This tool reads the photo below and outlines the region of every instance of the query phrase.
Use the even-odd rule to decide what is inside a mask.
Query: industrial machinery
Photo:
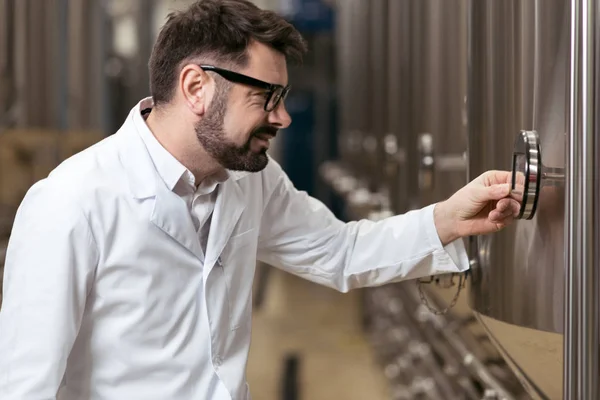
[[[345,202],[348,219],[368,218],[375,220],[444,200],[467,182],[467,134],[466,115],[467,73],[467,2],[463,0],[444,1],[440,0],[376,0],[368,2],[353,0],[337,3],[338,27],[338,73],[340,110],[339,159],[322,165],[321,173]],[[391,398],[500,399],[526,399],[524,390],[472,315],[467,300],[466,276],[448,275],[415,286],[415,281],[364,290],[364,315],[368,334],[390,384]]]
[[[410,11],[410,97],[411,111],[407,117],[410,128],[407,137],[409,158],[408,171],[415,171],[408,182],[409,205],[411,209],[423,207],[446,199],[467,183],[466,160],[467,141],[466,112],[467,69],[466,60],[467,39],[466,32],[466,0],[441,1],[427,0],[411,4]],[[466,295],[466,274],[449,274],[428,280],[422,279],[418,281],[420,293],[428,306],[428,294],[440,297],[444,306],[441,311],[454,307],[461,315],[468,316],[470,311],[465,301],[458,302],[460,294]],[[437,309],[430,307],[437,314]]]
[[[490,169],[512,170],[512,195],[522,201],[521,221],[495,235],[470,238],[468,245],[471,259],[469,306],[460,297],[455,308],[443,318],[451,319],[472,308],[479,324],[486,332],[531,396],[536,398],[594,399],[599,397],[598,271],[600,267],[598,160],[600,151],[597,128],[599,13],[599,4],[590,0],[471,0],[463,2],[402,1],[346,2],[339,4],[341,50],[341,164],[326,164],[322,172],[348,204],[348,218],[380,218],[441,200],[461,185],[461,170],[469,180]],[[401,345],[414,329],[400,333],[399,327],[411,323],[407,311],[412,303],[409,286],[402,294],[394,286],[367,291],[366,302],[378,340],[398,354],[412,349]],[[440,288],[429,286],[430,303],[446,308],[454,302]],[[468,169],[464,171],[464,138],[460,132],[460,122],[468,126]],[[398,364],[385,357],[396,381],[400,376]],[[461,26],[469,28],[463,48],[459,39]],[[366,69],[365,65],[382,65],[378,70]],[[464,89],[462,76],[469,82]],[[387,85],[380,84],[386,75]]]
[[[469,80],[468,103],[469,138],[469,173],[471,178],[488,169],[512,169],[513,195],[522,200],[521,221],[498,234],[475,238],[471,240],[472,274],[471,304],[480,322],[533,397],[545,399],[599,399],[598,273],[600,266],[598,157],[600,146],[598,133],[599,7],[598,2],[583,0],[550,0],[520,1],[472,0],[469,5]]]
[[[70,130],[94,130],[109,133],[116,130],[132,104],[148,94],[148,75],[146,66],[154,33],[152,29],[154,1],[144,2],[137,0],[118,1],[62,0],[0,0],[0,100],[0,127],[36,128]]]
[[[442,316],[433,314],[423,304],[412,281],[395,285],[389,285],[366,292],[366,307],[371,313],[372,323],[368,333],[377,358],[382,365],[385,376],[389,379],[390,398],[394,400],[407,399],[471,399],[475,400],[524,399],[529,398],[518,381],[481,330],[473,329],[479,325],[473,316],[463,317],[450,313]],[[435,307],[443,307],[443,302],[433,300]]]
[[[333,162],[324,163],[320,169],[325,181],[332,185],[333,189],[346,202],[346,214],[351,218],[368,215],[369,213],[381,210],[384,197],[377,193],[378,182],[371,182],[370,177],[374,174],[379,174],[380,160],[377,156],[377,146],[379,142],[369,126],[372,85],[372,76],[369,72],[372,67],[370,55],[370,19],[372,14],[368,2],[357,0],[351,0],[337,5],[336,41],[337,45],[337,66],[339,117],[338,152],[341,158]],[[373,2],[375,11],[382,6],[383,0]],[[382,89],[379,81],[377,89]],[[377,45],[382,47],[384,42]]]

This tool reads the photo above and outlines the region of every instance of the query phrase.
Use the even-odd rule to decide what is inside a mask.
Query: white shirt
[[[140,112],[152,104],[147,98],[134,108],[119,132],[64,162],[29,190],[17,212],[6,255],[3,307],[0,311],[0,400],[55,399],[68,400],[140,400],[249,399],[245,372],[251,337],[251,293],[256,259],[312,281],[342,291],[447,272],[460,272],[469,267],[462,239],[442,247],[433,222],[433,205],[377,222],[362,220],[343,224],[321,202],[296,189],[274,159],[259,173],[226,172],[227,178],[218,184],[206,246],[203,250],[187,202],[170,187],[171,180],[160,175],[163,170],[147,145],[149,131]]]

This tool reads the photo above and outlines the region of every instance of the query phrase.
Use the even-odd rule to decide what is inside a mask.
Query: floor
[[[270,274],[264,304],[253,316],[253,331],[248,370],[248,380],[253,398],[264,400],[283,400],[281,382],[286,357],[294,353],[299,355],[299,396],[292,398],[300,400],[329,400],[334,399],[357,400],[380,400],[389,399],[385,378],[373,358],[360,325],[360,318],[358,292],[343,294],[309,282],[272,268]]]

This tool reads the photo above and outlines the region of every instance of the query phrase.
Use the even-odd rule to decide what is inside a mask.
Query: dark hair
[[[248,0],[198,0],[186,10],[169,14],[154,46],[149,64],[150,88],[155,105],[169,102],[172,98],[178,75],[185,64],[202,56],[202,62],[211,62],[242,67],[246,66],[248,62],[247,48],[252,40],[268,45],[285,55],[288,62],[300,64],[307,49],[306,43],[299,32],[279,15],[272,11],[262,10]]]

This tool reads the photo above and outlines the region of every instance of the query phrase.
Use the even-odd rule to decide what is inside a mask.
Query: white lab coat
[[[230,178],[219,186],[204,262],[195,230],[185,202],[163,184],[138,133],[147,128],[137,104],[119,132],[66,161],[29,190],[18,211],[7,251],[4,285],[4,303],[0,315],[0,400],[55,399],[60,386],[59,399],[72,400],[167,400],[214,399],[214,373],[234,400],[249,398],[245,372],[251,334],[251,290],[256,258],[312,281],[342,291],[446,272],[465,271],[469,265],[461,239],[443,248],[433,225],[432,206],[382,221],[339,222],[322,203],[296,190],[278,164],[271,160],[265,170],[255,174],[230,172]]]

